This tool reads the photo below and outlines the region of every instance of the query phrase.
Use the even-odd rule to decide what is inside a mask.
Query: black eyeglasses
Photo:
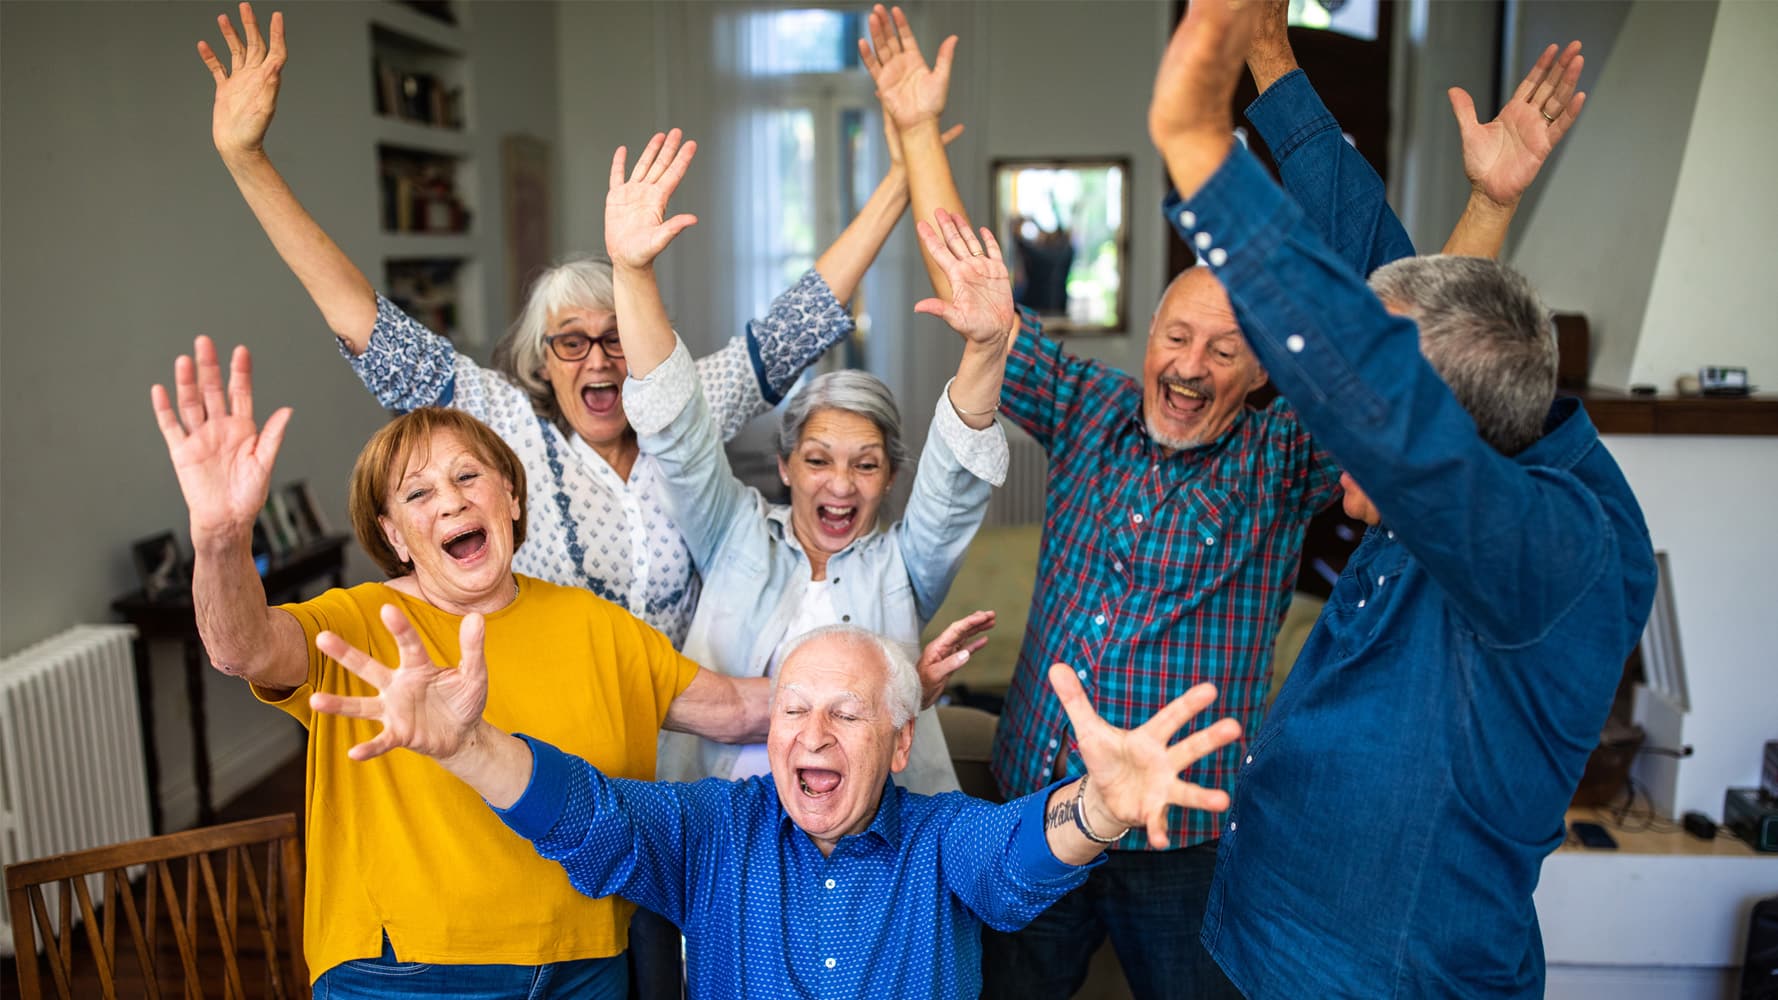
[[[597,344],[609,360],[622,360],[624,355],[620,336],[616,332],[595,338],[578,332],[548,335],[544,338],[552,353],[562,362],[577,362],[586,358]]]

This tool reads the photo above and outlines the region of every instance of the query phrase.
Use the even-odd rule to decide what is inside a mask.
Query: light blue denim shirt
[[[704,592],[682,651],[707,668],[738,677],[764,677],[811,578],[811,565],[789,525],[790,508],[771,504],[733,475],[689,353],[681,342],[669,358],[645,378],[625,381],[625,408],[644,454],[652,455],[662,468],[667,499],[704,582]],[[950,406],[947,393],[941,393],[904,516],[887,530],[873,530],[827,560],[834,610],[845,621],[913,646],[923,626],[940,607],[985,513],[992,487],[1004,481],[1009,454],[999,423],[979,432],[966,426]],[[683,734],[663,733],[657,773],[660,780],[685,781],[730,776],[739,748]],[[959,788],[935,713],[928,709],[919,715],[909,766],[896,780],[912,791],[934,794]]]

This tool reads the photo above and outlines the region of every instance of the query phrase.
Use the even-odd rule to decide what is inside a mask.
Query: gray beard
[[[1147,432],[1152,440],[1161,447],[1175,451],[1182,451],[1197,447],[1203,443],[1199,436],[1194,436],[1183,438],[1174,437],[1166,434],[1159,430],[1153,421],[1145,415],[1144,422]]]

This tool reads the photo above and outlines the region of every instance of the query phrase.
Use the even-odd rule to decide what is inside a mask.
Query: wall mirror
[[[1112,334],[1128,330],[1129,245],[1128,238],[1130,161],[1126,158],[997,159],[993,164],[993,229],[1005,252],[1013,280],[1015,301],[1039,313],[1047,333]]]

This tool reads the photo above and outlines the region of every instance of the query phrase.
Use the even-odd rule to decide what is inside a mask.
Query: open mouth
[[[845,537],[852,532],[858,518],[858,506],[836,506],[823,504],[816,507],[817,519],[824,534],[833,537]]]
[[[473,528],[447,539],[442,546],[451,558],[460,562],[471,560],[483,553],[487,546],[486,532],[479,528]]]
[[[826,797],[836,791],[842,780],[840,773],[832,770],[813,768],[798,768],[796,774],[800,790],[807,797],[818,799]]]
[[[620,389],[615,382],[596,382],[583,386],[581,390],[581,398],[586,409],[595,415],[604,416],[614,413],[621,403]]]
[[[1163,397],[1167,410],[1182,417],[1194,415],[1203,410],[1211,400],[1210,395],[1186,384],[1168,381],[1163,383],[1164,392]]]

